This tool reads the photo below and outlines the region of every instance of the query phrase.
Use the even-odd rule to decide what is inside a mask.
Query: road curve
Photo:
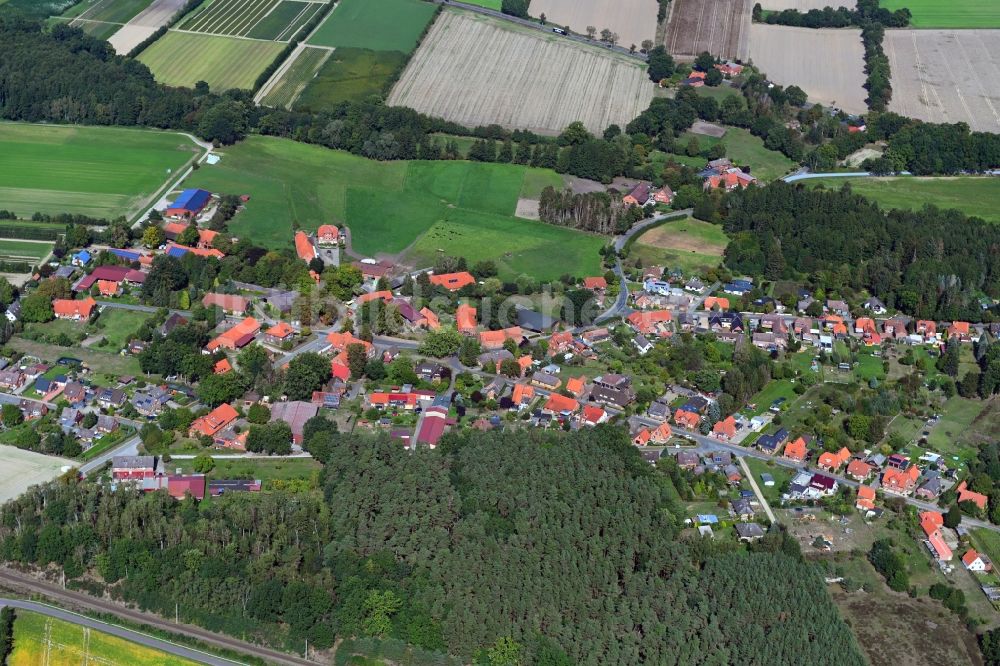
[[[281,666],[315,666],[318,662],[250,643],[228,636],[211,632],[196,626],[168,621],[154,614],[129,608],[92,596],[60,587],[5,568],[0,568],[0,583],[6,587],[44,596],[54,601],[83,608],[92,611],[114,615],[123,619],[194,639],[215,647],[245,654]],[[189,657],[202,663],[226,666],[242,662],[215,658],[219,661],[206,661],[211,655],[193,650],[199,657]],[[84,624],[75,614],[70,614],[68,621]],[[128,640],[145,643],[128,635]],[[105,626],[95,627],[106,632]],[[138,636],[146,636],[138,632],[132,633]],[[157,649],[165,649],[156,644]]]

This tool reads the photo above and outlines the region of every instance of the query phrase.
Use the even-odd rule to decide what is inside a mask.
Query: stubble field
[[[777,11],[792,9],[798,10],[802,12],[806,12],[812,9],[823,9],[828,6],[838,8],[843,6],[853,10],[856,6],[856,0],[758,0],[764,10]]]
[[[928,122],[943,123],[965,122],[975,131],[1000,132],[1000,30],[887,30],[883,46],[889,58],[892,75],[891,81],[893,92],[889,110]]]
[[[545,14],[548,22],[562,26],[569,25],[573,32],[584,34],[587,26],[594,26],[598,32],[606,28],[619,35],[618,43],[626,48],[631,44],[640,45],[643,40],[654,38],[656,31],[656,23],[658,7],[656,0],[533,0],[530,5],[530,15],[537,17]]]
[[[17,497],[24,493],[30,486],[47,482],[59,476],[62,467],[76,465],[73,461],[33,452],[6,445],[0,445],[0,503]]]
[[[393,89],[388,104],[407,107],[471,127],[496,124],[512,129],[526,129],[542,134],[557,134],[572,122],[580,120],[592,132],[601,132],[611,124],[626,125],[648,106],[654,89],[641,64],[591,47],[568,42],[561,38],[512,27],[502,21],[456,11],[443,12]]]
[[[807,92],[810,100],[828,106],[835,106],[850,113],[861,114],[867,112],[864,69],[864,53],[859,30],[849,29],[813,29],[761,24],[753,24],[749,32],[749,55],[755,65],[773,81],[782,85],[797,85]]]
[[[669,53],[682,59],[692,59],[705,50],[715,56],[730,59],[746,59],[753,0],[674,0],[671,5],[665,36],[665,45]]]

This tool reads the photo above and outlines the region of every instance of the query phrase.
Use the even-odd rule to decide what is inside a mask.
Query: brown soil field
[[[705,51],[722,58],[743,60],[747,58],[747,46],[753,0],[673,0],[665,33],[665,45],[669,53],[680,59],[692,59],[700,53]]]
[[[155,0],[152,4],[133,18],[108,39],[109,44],[113,47],[117,54],[127,54],[164,25],[186,4],[186,0]]]
[[[598,32],[606,28],[619,35],[618,44],[627,48],[633,43],[638,48],[643,40],[655,38],[657,24],[658,3],[654,0],[533,0],[530,5],[530,14],[537,17],[544,13],[548,22],[562,26],[569,25],[573,32],[584,34],[587,26],[594,26]]]
[[[975,131],[1000,132],[1000,30],[886,30],[884,48],[890,60],[893,93],[889,110],[911,117],[930,122],[941,123],[965,122]]]
[[[389,95],[388,105],[406,107],[470,127],[495,124],[511,129],[525,129],[554,136],[574,121],[581,121],[592,132],[599,133],[612,124],[624,126],[647,108],[655,90],[641,62],[593,47],[513,26],[508,22],[456,10],[446,10],[438,19]]]
[[[795,84],[805,90],[810,100],[828,106],[835,106],[850,113],[861,114],[867,112],[862,42],[859,29],[815,29],[759,24],[753,24],[749,32],[749,55],[753,63],[774,82],[786,86]]]
[[[842,6],[852,9],[856,7],[856,0],[758,0],[764,10],[778,10],[795,9],[802,12],[806,12],[812,9],[823,9],[828,6],[836,8]]]

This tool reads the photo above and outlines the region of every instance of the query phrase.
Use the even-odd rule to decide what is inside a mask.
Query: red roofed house
[[[207,229],[198,229],[199,237],[197,243],[197,247],[200,249],[212,249],[215,240],[218,236],[219,232]]]
[[[507,339],[511,339],[518,343],[523,335],[521,327],[516,326],[497,331],[484,331],[479,334],[480,343],[483,350],[489,351],[501,349]]]
[[[607,289],[607,280],[603,277],[585,277],[583,281],[584,288],[593,291],[600,290],[602,291]]]
[[[535,388],[527,384],[518,383],[514,385],[511,399],[514,405],[520,408],[530,403],[535,398]]]
[[[915,465],[911,465],[905,471],[895,468],[887,468],[883,474],[882,481],[882,488],[886,491],[901,494],[907,494],[913,491],[919,478],[920,474],[919,470]]]
[[[787,444],[783,452],[783,457],[793,460],[800,461],[804,461],[807,455],[807,445],[805,440],[803,437],[799,437],[791,443]]]
[[[653,198],[656,203],[668,205],[671,203],[675,195],[671,188],[665,184],[662,188],[654,192]]]
[[[549,339],[548,354],[551,357],[564,353],[569,349],[573,341],[573,337],[572,333],[568,331],[552,333]]]
[[[725,62],[727,63],[715,64],[714,68],[720,71],[725,76],[737,76],[741,74],[743,70],[743,66],[739,64]]]
[[[851,460],[848,466],[846,472],[848,476],[859,481],[864,481],[871,475],[873,468],[868,464],[861,460]]]
[[[688,429],[697,429],[702,418],[696,413],[686,411],[682,409],[677,409],[673,416],[675,424]]]
[[[188,228],[189,224],[185,223],[172,222],[168,222],[163,225],[165,236],[168,240],[176,240],[178,236]]]
[[[104,297],[117,297],[121,292],[121,285],[119,282],[107,280],[98,280],[97,284],[100,295]]]
[[[596,406],[588,405],[584,406],[582,416],[584,424],[593,426],[607,421],[608,416],[604,409]]]
[[[939,561],[950,561],[954,555],[945,542],[939,530],[929,536],[928,540],[931,548]]]
[[[577,398],[581,397],[585,390],[585,383],[583,379],[579,377],[574,377],[567,380],[565,388],[567,392],[571,394],[573,397]]]
[[[280,344],[291,339],[295,335],[295,331],[287,322],[280,322],[265,331],[265,340],[272,344]]]
[[[623,203],[628,206],[643,206],[650,200],[650,186],[645,183],[639,183],[627,194],[623,198]]]
[[[918,320],[916,325],[915,332],[918,334],[923,336],[926,341],[937,339],[936,322],[925,320]]]
[[[477,316],[477,309],[464,303],[459,305],[456,311],[456,324],[459,332],[469,336],[475,333],[477,326],[476,320]]]
[[[720,310],[729,310],[730,306],[729,298],[723,297],[719,297],[709,296],[704,300],[703,307],[706,310],[713,310],[717,305]]]
[[[476,280],[469,272],[457,272],[447,274],[435,275],[431,275],[429,279],[432,285],[443,287],[451,291],[457,291],[468,285],[475,284]]]
[[[454,423],[454,420],[448,418],[447,409],[441,407],[431,406],[424,414],[417,436],[417,443],[421,444],[425,444],[430,448],[435,448],[443,434],[446,426]]]
[[[830,471],[835,471],[850,459],[850,452],[845,446],[836,453],[825,452],[819,456],[817,466]]]
[[[860,485],[857,492],[856,507],[859,510],[864,510],[866,511],[875,509],[875,503],[876,495],[875,491],[872,487],[864,485]]]
[[[308,263],[318,256],[312,241],[306,233],[300,230],[295,233],[294,240],[296,251],[300,259]]]
[[[170,476],[167,480],[167,490],[170,496],[178,500],[183,500],[188,492],[195,499],[200,501],[205,498],[206,488],[206,478],[204,474],[195,474],[197,475]]]
[[[979,509],[984,510],[986,509],[988,501],[988,497],[983,494],[969,490],[967,487],[967,482],[963,480],[956,488],[956,492],[958,493],[958,502],[960,503],[968,501],[973,502]]]
[[[940,529],[944,523],[943,514],[935,511],[924,511],[919,514],[919,516],[921,527],[927,536],[929,536]]]
[[[949,338],[955,338],[962,342],[971,340],[970,329],[970,325],[968,322],[954,321],[947,330]]]
[[[394,297],[391,291],[385,290],[381,291],[377,291],[363,294],[356,299],[356,304],[361,305],[371,301],[380,299],[387,303],[392,301]]]
[[[89,320],[92,315],[97,303],[91,296],[83,300],[61,299],[53,299],[52,304],[55,317],[59,319],[84,320]]]
[[[223,358],[215,364],[213,370],[214,374],[224,374],[233,370],[232,366],[230,362],[227,358]]]
[[[718,421],[714,426],[712,431],[714,436],[720,439],[727,440],[732,440],[736,434],[736,423],[733,416],[730,416],[725,419]]]
[[[339,242],[339,230],[335,225],[325,224],[319,226],[316,237],[319,244],[322,245],[337,245]]]
[[[418,312],[423,318],[417,322],[418,325],[431,330],[437,330],[441,327],[439,319],[437,315],[427,307],[424,307]]]
[[[992,570],[992,564],[988,557],[980,554],[975,549],[971,549],[962,556],[962,561],[967,570],[975,572],[988,572]]]
[[[542,410],[551,414],[570,414],[578,411],[580,406],[577,400],[556,393],[551,393]]]
[[[655,335],[661,337],[666,337],[670,336],[672,332],[669,324],[672,320],[672,314],[667,310],[656,310],[652,311],[639,311],[628,314],[627,321],[636,331],[644,336]]]
[[[260,325],[258,321],[252,317],[247,317],[235,326],[224,332],[209,342],[206,346],[207,352],[212,352],[221,347],[233,350],[244,347],[252,341],[260,329]]]
[[[214,293],[206,293],[202,301],[202,305],[207,308],[218,307],[228,314],[244,315],[250,307],[250,299],[243,296],[238,295]]]
[[[238,413],[231,405],[224,403],[207,414],[195,420],[191,425],[189,432],[190,437],[198,437],[203,435],[213,437],[218,433],[233,423],[238,417]]]

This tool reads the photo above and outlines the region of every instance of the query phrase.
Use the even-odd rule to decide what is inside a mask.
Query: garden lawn
[[[65,212],[111,218],[133,212],[155,193],[167,179],[170,171],[176,171],[201,152],[190,139],[177,133],[132,129],[0,123],[0,209],[10,210],[26,220],[35,212],[55,214]]]
[[[304,81],[304,88],[293,104],[294,109],[317,112],[327,110],[342,102],[361,102],[374,95],[382,95],[395,74],[406,62],[406,55],[397,51],[377,51],[355,48],[339,48],[332,52],[321,49],[307,49],[306,53],[313,51],[329,55],[315,74]],[[297,60],[292,69],[299,65]]]
[[[124,375],[142,376],[142,373],[137,356],[122,356],[118,354],[79,347],[64,347],[46,343],[32,341],[14,335],[7,344],[11,348],[26,354],[30,354],[50,363],[62,357],[67,356],[81,359],[95,373],[99,374],[103,373],[117,377]],[[91,375],[91,381],[98,381]]]
[[[192,666],[196,663],[176,656],[75,624],[28,611],[17,610],[13,638],[14,647],[6,662],[10,666],[36,666],[42,664],[128,664],[132,666]]]
[[[116,352],[123,348],[125,344],[144,322],[151,318],[151,314],[146,312],[134,311],[117,308],[105,307],[102,311],[95,323],[97,334],[102,336],[107,342],[103,345],[94,345],[97,347]]]
[[[736,164],[749,166],[753,175],[764,181],[771,181],[786,175],[796,166],[794,162],[781,153],[764,148],[763,140],[750,134],[748,130],[740,128],[728,128],[722,140],[726,147],[726,155]]]
[[[912,12],[911,27],[918,28],[1000,28],[1000,4],[993,0],[948,0],[944,2],[940,0],[882,0],[880,6],[891,11],[907,7]]]
[[[199,81],[205,81],[213,92],[222,92],[233,88],[252,89],[257,78],[286,46],[280,43],[184,32],[170,31],[141,53],[137,59],[148,66],[157,81],[172,86],[192,87]]]
[[[721,226],[704,222],[688,217],[678,220],[670,220],[662,224],[652,227],[639,236],[629,249],[629,254],[639,258],[645,266],[652,265],[663,265],[672,269],[677,268],[687,273],[701,273],[719,265],[728,240]]]
[[[276,460],[258,459],[225,459],[215,458],[215,466],[209,476],[214,479],[251,478],[262,480],[265,490],[267,481],[279,480],[308,479],[322,468],[321,464],[312,459],[280,459]],[[176,464],[181,467],[190,466],[190,461],[177,460]]]
[[[867,381],[873,378],[884,381],[885,373],[883,366],[882,358],[874,356],[871,349],[866,348],[859,351],[857,357],[858,363],[854,370],[856,376],[862,380]]]
[[[398,51],[409,54],[416,46],[418,39],[437,10],[438,5],[420,0],[341,0],[340,4],[331,12],[308,42],[321,46],[362,48],[383,51]]]
[[[776,508],[780,504],[781,496],[781,488],[785,481],[790,482],[794,472],[789,468],[778,465],[769,466],[766,461],[749,456],[744,456],[745,462],[753,474],[756,482],[766,500]],[[765,473],[770,474],[775,482],[773,486],[765,486],[760,475]]]
[[[1000,223],[1000,207],[996,206],[1000,198],[1000,178],[990,177],[903,177],[853,178],[824,178],[806,181],[811,186],[823,186],[828,189],[837,190],[849,183],[853,192],[860,194],[879,203],[883,208],[890,209],[918,210],[928,204],[944,209],[956,209],[969,216],[977,216],[994,223]]]
[[[946,401],[940,412],[941,419],[930,431],[928,439],[928,446],[936,452],[950,456],[957,455],[964,458],[975,453],[974,449],[961,446],[960,440],[975,420],[987,408],[987,403],[977,400],[954,396]]]
[[[794,390],[794,384],[789,380],[783,379],[770,382],[766,387],[750,400],[750,403],[756,406],[750,411],[750,415],[759,415],[768,411],[775,400],[782,397],[786,398],[786,404],[790,404],[797,396]]]
[[[496,259],[506,276],[526,273],[538,277],[559,277],[562,267],[579,276],[597,270],[602,238],[514,217],[518,198],[539,192],[546,185],[559,185],[563,181],[555,172],[516,165],[449,161],[425,162],[417,161],[377,162],[346,153],[280,139],[255,136],[224,150],[221,163],[194,171],[184,185],[252,196],[248,205],[229,225],[234,234],[250,238],[266,247],[291,247],[293,221],[308,231],[324,223],[345,224],[351,229],[352,249],[361,255],[396,254],[407,249],[432,227],[436,232],[414,247],[413,256],[427,261],[439,251],[473,260]]]

